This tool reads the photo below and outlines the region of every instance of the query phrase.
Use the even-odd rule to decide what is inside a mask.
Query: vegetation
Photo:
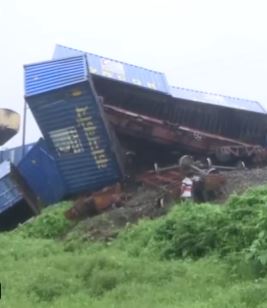
[[[193,204],[177,205],[165,216],[155,220],[142,220],[137,225],[127,226],[116,239],[110,242],[86,242],[82,234],[70,232],[73,226],[64,219],[63,212],[69,204],[65,203],[46,210],[41,216],[12,232],[0,234],[0,259],[1,263],[0,278],[2,285],[2,298],[0,304],[4,307],[16,308],[47,307],[100,307],[183,307],[213,307],[257,307],[262,308],[267,306],[267,187],[260,187],[240,196],[232,196],[225,206],[208,204],[197,205]]]

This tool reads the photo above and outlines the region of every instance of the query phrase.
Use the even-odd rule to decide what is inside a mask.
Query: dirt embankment
[[[263,185],[267,184],[267,167],[263,168],[262,168],[247,170],[239,170],[228,172],[224,172],[223,174],[225,175],[227,180],[226,185],[224,190],[225,192],[225,198],[228,198],[228,196],[235,192],[239,194],[244,192],[246,190],[251,187]]]
[[[115,237],[121,228],[122,228],[129,224],[136,223],[139,219],[144,218],[150,218],[152,219],[166,214],[171,204],[164,207],[160,207],[157,202],[163,192],[144,188],[146,187],[140,187],[133,195],[131,199],[122,207],[109,210],[99,215],[92,217],[90,217],[78,223],[72,231],[82,233],[85,238],[94,240],[96,239],[109,240]]]
[[[93,240],[97,239],[104,240],[110,240],[116,236],[120,230],[128,224],[136,223],[140,219],[145,217],[152,219],[164,215],[174,203],[160,207],[158,203],[159,198],[162,196],[162,191],[149,189],[145,187],[139,187],[132,197],[123,207],[110,210],[100,215],[86,219],[78,223],[73,231],[74,231],[79,229],[85,238]],[[227,172],[222,173],[226,176],[227,182],[224,189],[224,195],[222,199],[225,200],[233,193],[242,193],[251,187],[267,184],[267,168],[260,168],[262,169],[243,170]]]

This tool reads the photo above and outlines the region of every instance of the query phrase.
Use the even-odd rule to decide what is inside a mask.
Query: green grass
[[[13,308],[50,307],[68,308],[77,307],[96,307],[132,308],[163,307],[200,308],[267,307],[267,278],[266,274],[267,252],[267,189],[263,187],[250,191],[242,196],[233,196],[225,206],[207,204],[176,206],[167,216],[151,221],[143,220],[135,226],[129,226],[121,232],[117,239],[109,243],[84,241],[80,233],[71,234],[65,239],[66,233],[72,229],[72,225],[64,219],[63,212],[68,205],[67,203],[46,210],[40,217],[20,227],[13,232],[0,234],[0,280],[2,284],[2,293],[1,306]]]
[[[0,257],[1,263],[0,275],[3,287],[1,305],[14,308],[19,307],[123,307],[240,307],[254,307],[265,302],[267,291],[266,279],[251,279],[241,280],[232,273],[228,262],[220,260],[216,257],[208,257],[197,260],[199,261],[185,260],[161,261],[146,257],[132,257],[125,251],[121,251],[117,248],[94,245],[81,249],[78,253],[65,251],[64,245],[53,240],[26,239],[16,235],[1,235],[0,242],[2,248]]]

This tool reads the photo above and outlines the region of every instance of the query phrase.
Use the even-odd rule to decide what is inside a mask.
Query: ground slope
[[[83,228],[76,228],[64,219],[63,212],[70,205],[66,203],[46,210],[40,217],[22,226],[13,232],[0,235],[1,250],[0,250],[2,294],[1,305],[5,307],[62,307],[66,308],[79,307],[223,307],[267,307],[267,280],[266,276],[267,250],[267,189],[263,187],[249,192],[242,196],[234,196],[224,206],[207,204],[203,205],[186,204],[174,206],[168,214],[156,219],[142,220],[137,224],[129,224],[120,231],[115,239],[107,241],[92,241],[88,235],[83,236]]]

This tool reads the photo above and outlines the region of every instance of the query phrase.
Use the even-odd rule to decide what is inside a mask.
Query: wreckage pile
[[[257,171],[236,171],[241,168],[264,165],[267,160],[266,142],[267,132],[267,119],[265,110],[256,102],[171,87],[167,83],[165,76],[161,73],[148,70],[57,45],[53,60],[25,66],[25,99],[35,118],[44,138],[38,141],[20,161],[13,164],[5,162],[5,171],[0,180],[2,198],[0,202],[0,222],[2,230],[14,228],[18,224],[39,213],[43,207],[65,199],[74,200],[74,206],[64,214],[69,220],[78,220],[104,211],[109,208],[127,209],[132,217],[157,216],[165,211],[167,204],[180,198],[181,181],[190,174],[198,179],[194,182],[194,195],[197,201],[222,200],[234,190],[239,191],[252,185],[257,176],[253,176],[250,183],[246,174],[258,174]],[[246,185],[240,184],[240,177],[244,177]],[[149,200],[141,205],[138,200]],[[217,165],[211,165],[213,160]],[[145,199],[146,191],[149,197]]]

